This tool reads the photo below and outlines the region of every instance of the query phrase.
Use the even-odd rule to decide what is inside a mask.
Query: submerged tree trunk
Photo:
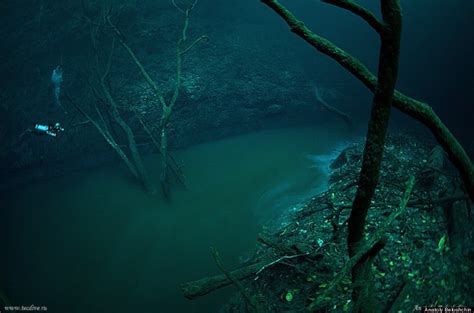
[[[170,197],[170,187],[168,171],[168,139],[167,126],[170,114],[171,114],[171,110],[168,106],[164,106],[161,120],[160,145],[163,158],[162,161],[162,171],[160,179],[160,182],[163,194],[167,199]]]
[[[133,130],[120,115],[119,107],[110,90],[109,78],[115,47],[115,40],[111,41],[110,51],[103,53],[99,47],[99,38],[102,20],[97,22],[90,21],[91,30],[90,31],[90,38],[94,56],[95,63],[91,69],[95,76],[94,83],[88,81],[90,87],[95,98],[98,102],[103,104],[107,111],[109,118],[111,118],[118,124],[125,134],[127,141],[130,157],[124,151],[117,143],[115,136],[112,135],[101,113],[98,107],[94,105],[99,119],[102,123],[102,126],[77,105],[74,106],[93,124],[126,164],[129,169],[136,178],[141,182],[147,193],[152,194],[157,193],[150,182],[148,174],[138,149]],[[108,14],[102,7],[104,18]],[[104,62],[102,59],[104,53],[106,57]]]
[[[379,66],[379,80],[375,91],[364,151],[362,165],[357,192],[355,198],[349,221],[349,249],[351,256],[354,255],[355,244],[363,238],[363,230],[366,214],[368,209],[378,181],[386,135],[390,116],[392,97],[396,80],[398,68],[398,60],[401,23],[400,10],[395,0],[381,0],[382,4],[382,12],[389,28],[382,37],[382,43],[380,51]],[[398,12],[398,18],[389,17],[396,15],[391,12]]]
[[[178,40],[176,48],[176,72],[173,95],[169,102],[166,101],[159,87],[151,77],[141,63],[135,53],[127,43],[122,32],[118,28],[111,20],[109,15],[106,17],[107,23],[115,33],[119,41],[132,59],[147,83],[151,88],[161,105],[162,112],[162,116],[160,120],[160,145],[159,150],[163,157],[162,162],[162,173],[160,179],[163,194],[166,198],[170,198],[170,189],[169,172],[173,165],[169,163],[171,158],[168,151],[168,127],[170,116],[178,98],[181,85],[182,56],[202,40],[208,40],[207,36],[203,35],[199,37],[186,47],[183,45],[187,43],[187,32],[190,14],[197,3],[197,0],[194,0],[186,9],[179,6],[173,1],[172,4],[185,16],[180,38]],[[177,180],[184,183],[183,178],[178,169],[174,168],[172,171],[176,176]]]
[[[398,73],[401,27],[401,11],[398,0],[381,0],[381,10],[384,23],[384,30],[380,33],[381,43],[378,70],[378,81],[374,96],[361,169],[358,186],[348,223],[348,248],[350,258],[358,252],[358,247],[364,240],[366,216],[378,182],[386,137],[390,116],[393,95]],[[356,308],[356,312],[375,312],[380,306],[375,306],[371,268],[371,258],[355,265],[352,270],[353,292],[353,298]]]
[[[117,122],[124,132],[127,138],[128,146],[136,171],[137,177],[140,181],[145,189],[149,194],[155,194],[156,190],[150,182],[149,176],[145,167],[141,156],[138,150],[134,134],[132,130],[128,124],[124,121],[119,112],[115,101],[104,84],[102,87],[110,104],[111,104],[112,115],[115,121]]]
[[[462,178],[471,201],[474,201],[474,166],[465,150],[459,142],[428,104],[409,97],[398,91],[394,91],[393,106],[422,123],[430,130],[438,142],[447,153],[450,160],[458,170]],[[359,60],[327,39],[318,35],[312,31],[301,21],[296,18],[295,15],[276,0],[261,0],[283,18],[289,26],[290,30],[307,42],[320,52],[332,58],[364,84],[370,91],[375,92],[378,78]],[[323,1],[347,9],[361,17],[379,33],[384,29],[384,25],[377,20],[371,13],[350,1],[346,0],[325,0]]]
[[[374,94],[371,112],[358,187],[348,222],[348,249],[350,258],[356,255],[363,245],[364,241],[364,229],[367,213],[378,182],[385,141],[398,71],[399,53],[401,30],[401,14],[398,0],[380,0],[383,22],[379,22],[372,13],[349,0],[323,0],[326,2],[348,10],[360,16],[380,34],[381,42],[378,70],[378,81],[362,63],[324,38],[317,35],[312,32],[288,10],[276,0],[261,0],[283,17],[293,31],[320,51],[332,57],[357,77],[369,85]],[[372,257],[362,259],[352,269],[354,312],[377,312],[373,291],[371,269],[370,265]]]
[[[116,141],[110,132],[105,124],[101,125],[93,118],[88,114],[67,94],[66,95],[67,100],[93,125],[106,141],[119,156],[122,161],[123,161],[134,177],[138,179],[139,177],[137,170],[133,162],[129,159],[127,155]],[[101,114],[98,108],[96,106],[96,110],[98,114],[100,119],[104,122]]]

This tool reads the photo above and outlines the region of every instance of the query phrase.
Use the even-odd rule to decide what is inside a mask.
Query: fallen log
[[[233,283],[226,275],[222,274],[222,275],[211,276],[195,281],[191,282],[187,282],[180,285],[180,288],[184,296],[188,299],[194,299],[208,294],[215,290],[229,285]],[[235,270],[230,272],[229,273],[232,278],[239,281],[246,278],[256,274],[259,270],[267,264],[267,262],[264,261],[256,263]]]
[[[407,204],[411,194],[415,181],[414,177],[411,176],[407,184],[406,188],[399,205],[398,209],[393,211],[369,239],[364,241],[359,244],[358,252],[346,262],[344,266],[328,285],[328,287],[309,305],[308,310],[312,312],[320,310],[327,304],[327,300],[330,299],[330,294],[341,282],[345,276],[349,274],[353,267],[361,260],[365,258],[373,258],[384,246],[387,239],[385,235],[394,220],[405,212]]]

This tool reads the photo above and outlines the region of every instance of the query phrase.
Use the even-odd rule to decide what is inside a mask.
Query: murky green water
[[[264,131],[196,146],[178,153],[176,158],[183,162],[190,190],[174,192],[172,201],[168,204],[159,197],[146,196],[120,163],[34,185],[20,191],[3,195],[7,210],[2,210],[0,224],[2,228],[2,263],[0,285],[14,305],[47,305],[50,312],[215,312],[233,290],[231,288],[192,302],[184,299],[178,289],[178,283],[218,273],[208,248],[212,245],[219,250],[225,266],[231,269],[239,264],[239,259],[251,256],[256,236],[265,220],[276,217],[324,183],[324,176],[319,168],[313,167],[308,155],[329,153],[343,137],[331,129],[298,128]],[[150,155],[146,160],[151,176],[157,180],[159,176],[159,157]]]

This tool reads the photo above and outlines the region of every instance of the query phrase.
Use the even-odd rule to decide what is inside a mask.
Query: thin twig
[[[180,55],[182,55],[189,51],[192,48],[201,41],[206,40],[204,41],[209,41],[210,39],[207,35],[203,35],[198,38],[191,44],[186,48],[180,51]]]
[[[307,253],[292,255],[285,255],[269,263],[262,266],[255,274],[256,275],[260,274],[261,272],[270,267],[284,260],[292,259],[304,256],[308,256],[310,254],[308,251]],[[254,279],[256,280],[259,278],[257,277]]]
[[[383,238],[385,233],[394,220],[399,216],[404,213],[415,182],[414,176],[411,176],[408,181],[406,189],[403,195],[397,210],[394,210],[380,226],[376,232],[372,235],[370,239],[359,244],[358,252],[349,260],[348,260],[344,266],[329,284],[322,294],[319,295],[309,306],[310,311],[315,311],[323,305],[328,297],[329,293],[333,290],[362,258],[368,254],[373,253],[374,247],[379,247],[378,244]]]
[[[181,13],[186,14],[186,11],[176,4],[175,0],[172,0],[172,2],[173,6],[181,12]]]
[[[333,106],[327,103],[324,99],[321,92],[321,88],[319,87],[315,87],[315,95],[316,97],[318,102],[328,111],[335,114],[336,115],[342,119],[347,125],[351,130],[353,126],[353,125],[349,115],[348,114]]]
[[[376,31],[380,34],[385,30],[384,24],[376,18],[374,14],[367,9],[349,0],[323,0],[321,1],[344,9],[345,9],[359,16],[363,19]]]
[[[237,287],[239,291],[246,300],[248,303],[252,308],[254,312],[259,312],[258,305],[255,300],[255,299],[251,297],[239,280],[235,279],[223,266],[218,252],[214,247],[211,247],[211,251],[217,266],[224,275]]]

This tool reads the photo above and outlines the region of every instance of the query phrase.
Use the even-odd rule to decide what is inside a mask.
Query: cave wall
[[[8,188],[37,180],[66,174],[72,171],[118,160],[114,153],[91,123],[82,124],[86,120],[63,95],[67,94],[86,111],[93,115],[97,100],[92,98],[87,79],[94,72],[89,34],[90,25],[83,19],[82,11],[74,1],[64,3],[60,8],[43,4],[42,17],[25,3],[11,4],[2,25],[7,44],[11,47],[6,56],[8,60],[2,66],[9,79],[2,93],[5,99],[3,109],[2,138],[3,148],[0,157],[0,189]],[[171,119],[170,129],[170,146],[175,149],[260,129],[327,122],[330,117],[317,106],[313,91],[318,76],[295,57],[299,52],[288,48],[298,40],[285,31],[280,33],[272,31],[264,23],[223,21],[208,12],[201,14],[197,8],[195,14],[191,17],[188,36],[191,40],[205,33],[211,39],[195,47],[184,57],[180,95]],[[116,19],[126,36],[127,40],[153,78],[161,86],[166,100],[172,96],[175,71],[175,49],[183,18],[169,2],[158,2],[153,5],[128,5]],[[114,96],[123,108],[121,113],[135,131],[142,153],[153,153],[154,149],[130,108],[134,107],[157,137],[161,112],[160,105],[133,63],[121,46],[117,44],[112,61],[110,85]],[[57,138],[22,135],[26,129],[31,128],[37,123],[50,123],[60,121],[66,130]],[[50,79],[52,70],[60,64],[65,72],[61,93],[61,107],[54,103]],[[117,135],[121,144],[126,142],[118,126],[111,122],[111,131]],[[105,35],[102,43],[104,51],[110,48],[111,37]],[[298,49],[308,49],[302,42]]]
[[[347,112],[363,125],[366,120],[372,95],[336,63],[319,53],[291,33],[281,19],[256,0],[231,1],[200,0],[192,14],[189,27],[189,39],[206,34],[211,40],[197,46],[185,56],[183,67],[183,85],[170,125],[171,146],[178,148],[258,129],[306,124],[322,124],[333,119],[316,104],[313,89],[316,84],[330,90],[332,104]],[[67,92],[90,113],[94,105],[87,82],[94,70],[91,60],[90,25],[83,16],[94,17],[104,1],[68,0],[57,2],[42,0],[7,0],[0,2],[0,37],[2,41],[0,71],[2,78],[0,89],[0,186],[11,185],[15,181],[30,181],[26,177],[41,178],[66,174],[72,170],[116,160],[105,141],[89,123],[78,127],[85,119],[62,97],[63,107],[55,106],[50,79],[52,70],[60,64],[64,71],[63,95]],[[471,121],[474,115],[470,102],[473,60],[464,56],[472,54],[472,45],[468,45],[471,31],[466,27],[474,12],[474,5],[461,0],[455,0],[451,5],[435,0],[428,10],[420,4],[404,3],[404,27],[398,88],[405,93],[430,103],[470,151],[474,151]],[[176,41],[182,26],[183,16],[168,0],[108,0],[120,14],[114,15],[127,40],[169,99],[175,70],[174,56]],[[288,1],[287,5],[313,29],[349,51],[374,71],[377,64],[378,36],[361,20],[344,11],[320,2]],[[144,80],[119,45],[113,55],[111,83],[113,93],[123,106],[122,115],[132,126],[144,152],[152,151],[136,119],[127,107],[136,107],[150,127],[157,127],[161,112]],[[66,130],[59,139],[32,137],[20,140],[21,134],[38,123],[47,123],[61,121]],[[414,122],[396,111],[391,122],[398,127],[422,129]],[[378,8],[374,1],[360,0],[361,4],[377,12]],[[447,40],[440,46],[433,33]],[[101,47],[106,51],[110,43],[110,35]]]

